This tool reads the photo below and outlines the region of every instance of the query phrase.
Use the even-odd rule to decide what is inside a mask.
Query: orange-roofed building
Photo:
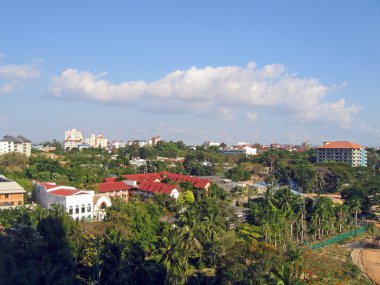
[[[131,187],[126,184],[127,183],[121,182],[107,182],[105,183],[99,183],[98,185],[98,189],[99,193],[108,195],[110,197],[118,197],[122,199],[127,202],[128,202],[129,196],[129,191]]]
[[[367,166],[367,156],[366,152],[365,147],[355,143],[348,141],[335,141],[333,142],[324,142],[323,145],[317,148],[317,162],[333,161],[346,163],[353,167],[362,166]]]

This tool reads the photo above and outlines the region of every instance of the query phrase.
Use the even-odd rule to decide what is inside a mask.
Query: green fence
[[[327,246],[338,242],[348,238],[364,232],[367,231],[368,227],[369,226],[361,226],[363,227],[358,227],[358,228],[338,235],[319,243],[310,245],[311,244],[305,243],[305,244],[309,246],[309,248],[313,250]]]

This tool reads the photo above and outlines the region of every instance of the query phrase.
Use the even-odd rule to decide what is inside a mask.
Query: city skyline
[[[229,144],[245,141],[267,144],[274,142],[300,144],[306,139],[316,146],[327,140],[350,140],[368,146],[380,146],[380,124],[375,119],[377,114],[380,66],[380,1],[358,1],[284,1],[198,1],[184,2],[112,1],[105,3],[98,1],[70,1],[50,3],[41,1],[8,1],[0,4],[0,100],[2,107],[0,114],[0,135],[21,134],[36,143],[54,139],[63,141],[65,131],[74,128],[85,131],[87,135],[99,132],[110,140],[143,139],[158,135],[167,140],[181,140],[190,144],[200,144],[207,139]]]

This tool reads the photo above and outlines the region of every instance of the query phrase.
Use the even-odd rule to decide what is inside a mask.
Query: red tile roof
[[[104,179],[104,181],[105,183],[116,182],[117,178],[118,177],[108,177]]]
[[[56,183],[46,182],[40,182],[36,181],[39,185],[43,186],[49,194],[60,196],[64,196],[83,195],[88,194],[88,192],[74,188],[74,187],[58,185],[54,184]],[[55,187],[56,189],[54,190]],[[52,190],[49,189],[54,189]]]
[[[174,185],[167,184],[156,182],[148,182],[144,181],[139,185],[137,186],[139,190],[150,192],[162,194],[166,194],[170,195],[174,189],[176,189]]]
[[[173,181],[178,182],[182,182],[187,181],[192,183],[195,188],[205,188],[210,183],[209,180],[204,179],[196,177],[193,177],[185,175],[179,174],[175,174],[167,172],[160,172],[162,175],[167,177]]]
[[[65,189],[58,189],[56,190],[50,191],[49,194],[51,194],[59,196],[71,196],[76,195],[83,194],[85,193],[78,193],[82,191],[81,190]]]
[[[122,191],[129,190],[130,188],[130,186],[129,186],[123,182],[110,182],[108,183],[99,183],[98,185],[98,189],[100,193],[110,192],[117,191]]]
[[[364,148],[364,147],[358,144],[353,143],[349,141],[337,141],[333,142],[329,142],[328,144],[321,146],[317,147],[320,149],[357,149]]]
[[[131,174],[123,175],[123,177],[127,180],[134,181],[138,181],[136,182],[140,183],[144,181],[150,182],[161,181],[162,179],[162,177],[157,173],[147,173],[145,174]]]
[[[42,182],[44,183],[39,183],[40,185],[45,187],[46,191],[47,190],[54,188],[59,187],[59,185],[57,185],[54,183],[46,182]]]

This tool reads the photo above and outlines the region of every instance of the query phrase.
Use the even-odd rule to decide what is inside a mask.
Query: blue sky
[[[65,130],[73,128],[84,130],[86,137],[92,133],[103,134],[110,139],[146,139],[158,134],[165,140],[182,140],[189,144],[212,140],[231,144],[241,141],[265,143],[300,143],[306,139],[317,145],[326,140],[351,140],[369,146],[380,146],[380,124],[377,117],[380,100],[380,1],[140,1],[15,1],[0,2],[0,135],[10,134],[27,136],[36,143],[44,140],[63,139]]]

